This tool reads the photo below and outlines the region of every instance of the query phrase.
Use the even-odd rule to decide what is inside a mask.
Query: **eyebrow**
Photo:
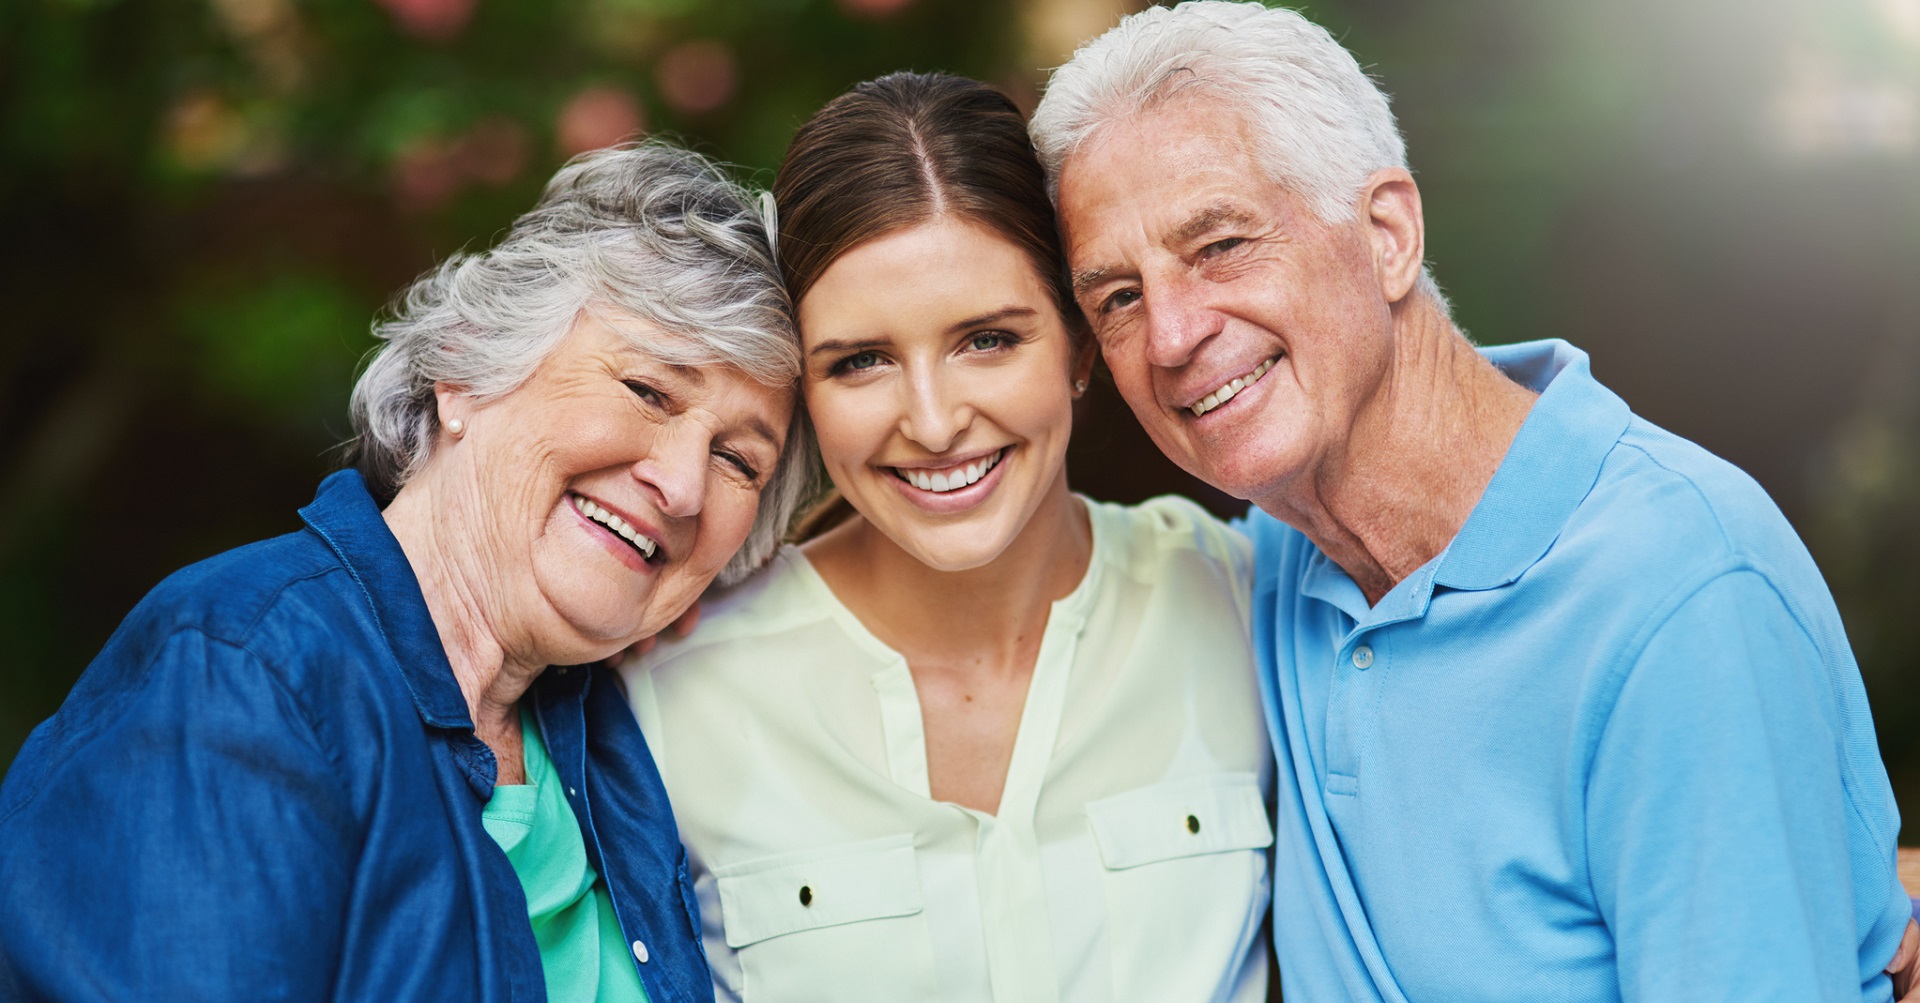
[[[780,439],[775,435],[771,426],[763,419],[757,416],[752,416],[746,423],[746,431],[751,434],[763,439],[770,445],[774,446],[776,450],[782,447]]]
[[[1008,305],[993,311],[963,320],[950,326],[949,333],[957,333],[966,329],[979,327],[1018,317],[1023,318],[1036,316],[1038,312],[1028,306]]]
[[[1251,222],[1253,217],[1246,211],[1227,203],[1214,203],[1199,210],[1169,233],[1169,242],[1175,244],[1188,243],[1226,223],[1244,225]]]
[[[1015,318],[1027,318],[1037,316],[1038,312],[1034,308],[1011,304],[988,312],[964,319],[949,326],[946,332],[950,334]],[[890,343],[890,339],[877,337],[860,339],[830,339],[820,343],[808,351],[809,358],[832,354],[852,353],[882,347]]]
[[[882,346],[887,343],[885,339],[877,338],[865,339],[830,339],[817,345],[808,352],[809,358],[829,354],[863,351]]]
[[[1223,201],[1203,207],[1169,232],[1163,244],[1178,245],[1188,243],[1224,224],[1249,225],[1255,220],[1251,213]],[[1108,265],[1084,269],[1074,270],[1071,274],[1072,289],[1077,298],[1122,271],[1120,267]]]
[[[1111,265],[1092,268],[1076,270],[1071,275],[1072,288],[1076,298],[1083,295],[1092,288],[1104,282],[1119,270]]]

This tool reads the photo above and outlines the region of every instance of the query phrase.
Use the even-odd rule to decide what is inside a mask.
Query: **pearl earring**
[[[464,431],[464,423],[461,419],[455,418],[450,420],[446,423],[446,427],[450,434],[456,438],[462,435]]]

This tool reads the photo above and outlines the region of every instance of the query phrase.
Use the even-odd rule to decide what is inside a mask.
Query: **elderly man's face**
[[[1327,227],[1302,201],[1268,179],[1256,159],[1253,137],[1240,112],[1190,97],[1116,123],[1067,160],[1060,177],[1059,206],[1076,292],[1121,392],[1157,445],[1184,469],[1234,496],[1260,501],[1340,460],[1358,411],[1381,387],[1392,348],[1392,318],[1366,225],[1358,221]]]

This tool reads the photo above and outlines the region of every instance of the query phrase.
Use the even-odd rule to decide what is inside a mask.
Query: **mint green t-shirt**
[[[595,1000],[644,1003],[647,998],[610,901],[608,889],[588,861],[581,832],[531,713],[521,708],[526,785],[497,785],[482,815],[483,826],[505,852],[522,885],[542,963],[548,998],[555,1003]]]

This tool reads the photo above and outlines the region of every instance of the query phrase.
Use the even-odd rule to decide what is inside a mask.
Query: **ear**
[[[1075,353],[1071,366],[1071,381],[1083,383],[1089,382],[1096,362],[1099,356],[1099,346],[1094,337],[1089,333],[1084,335]]]
[[[1367,225],[1377,279],[1383,298],[1390,303],[1399,303],[1414,288],[1424,261],[1424,224],[1420,194],[1409,172],[1401,168],[1385,168],[1372,173],[1361,190],[1358,202],[1359,216]]]
[[[473,399],[460,388],[445,382],[435,382],[434,387],[437,417],[443,432],[449,428],[452,421],[458,420],[464,425],[469,425],[474,411]]]

